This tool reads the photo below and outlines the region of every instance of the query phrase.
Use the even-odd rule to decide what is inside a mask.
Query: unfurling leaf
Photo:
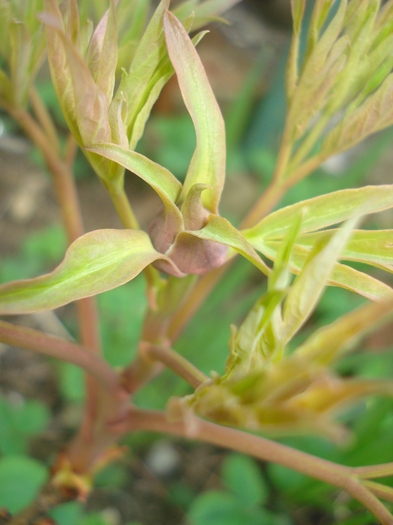
[[[225,127],[220,110],[199,57],[185,29],[175,16],[168,12],[164,16],[164,28],[168,51],[171,61],[176,72],[183,99],[195,126],[197,144],[188,171],[180,199],[183,200],[192,186],[198,183],[206,184],[211,188],[203,193],[202,199],[205,209],[216,214],[225,178]]]
[[[358,340],[376,326],[391,317],[393,313],[393,300],[388,301],[368,304],[366,304],[343,316],[329,325],[321,328],[315,332],[296,350],[296,354],[304,357],[308,360],[323,366],[328,365],[339,358],[343,354],[353,349]]]
[[[349,434],[343,426],[334,422],[333,415],[340,409],[368,395],[380,394],[393,396],[393,386],[391,381],[342,379],[323,367],[317,367],[301,357],[293,355],[285,359],[262,368],[253,368],[245,375],[216,376],[206,381],[193,394],[175,401],[182,407],[221,424],[248,429],[255,432],[260,431],[273,436],[300,434],[316,434],[339,442]]]
[[[89,68],[97,85],[106,95],[108,106],[112,100],[118,56],[117,39],[118,40],[115,7],[114,0],[111,0],[109,8],[97,26],[92,36],[88,50],[88,57],[87,57]]]
[[[8,107],[25,108],[27,104],[31,85],[38,70],[41,65],[45,50],[45,41],[40,22],[37,18],[37,13],[41,9],[40,2],[31,2],[28,7],[18,3],[4,0],[0,2],[0,62],[5,71],[1,71],[0,86],[0,102],[6,103]]]
[[[393,385],[391,381],[347,379],[336,376],[328,367],[331,361],[338,358],[360,335],[393,310],[393,299],[386,303],[367,305],[317,332],[298,349],[291,353],[286,352],[286,346],[312,312],[335,264],[351,235],[356,218],[349,220],[341,230],[329,232],[309,248],[308,258],[291,287],[285,271],[291,264],[299,233],[307,220],[307,211],[292,219],[292,228],[283,241],[274,268],[270,273],[267,292],[254,305],[239,329],[233,327],[230,342],[230,354],[223,377],[214,374],[197,388],[194,394],[171,402],[169,408],[173,417],[177,410],[190,410],[219,423],[268,433],[274,435],[306,433],[320,434],[337,441],[346,436],[346,429],[333,421],[332,417],[337,410],[362,397],[375,394],[393,395]]]
[[[203,229],[190,232],[193,235],[199,238],[223,244],[231,248],[239,253],[257,267],[260,271],[266,275],[271,271],[254,250],[250,243],[245,238],[228,220],[217,215],[211,214],[208,223]]]
[[[130,148],[134,149],[142,134],[151,109],[163,86],[172,74],[172,69],[168,71],[163,63],[166,53],[162,24],[163,13],[169,6],[169,0],[161,0],[140,41],[129,69],[128,73],[124,75],[117,91],[117,97],[122,91],[127,101],[127,113],[125,122],[129,139]]]
[[[57,2],[53,0],[45,0],[45,13],[41,17],[45,25],[46,40],[52,44],[47,49],[48,59],[52,81],[59,103],[68,126],[78,143],[82,141],[78,128],[76,120],[75,105],[75,99],[72,82],[70,76],[69,66],[67,62],[67,56],[64,45],[59,33],[64,30],[64,25],[61,13]]]
[[[45,24],[47,40],[52,43],[48,48],[48,57],[53,84],[65,119],[72,133],[80,147],[94,143],[106,143],[111,141],[112,137],[111,123],[109,119],[109,105],[112,95],[117,58],[117,41],[113,40],[116,34],[116,27],[113,6],[100,22],[87,50],[91,57],[89,66],[80,47],[86,47],[86,42],[81,46],[81,40],[89,40],[90,35],[81,35],[82,27],[77,35],[79,24],[75,22],[66,28],[58,5],[55,0],[45,0],[45,12],[41,17]],[[86,153],[88,159],[101,179],[112,185],[122,186],[124,171],[119,165],[109,162],[94,154]],[[120,140],[119,121],[117,126],[113,125],[113,134]],[[70,8],[77,9],[77,5],[70,4]],[[119,115],[115,114],[111,118],[118,119]]]
[[[55,308],[82,298],[92,296],[117,287],[131,280],[150,264],[159,259],[163,259],[172,264],[165,256],[155,251],[146,232],[136,230],[98,230],[86,234],[79,238],[70,246],[62,263],[51,273],[32,279],[8,283],[0,287],[0,314],[12,314],[29,313]]]
[[[281,344],[284,346],[288,343],[306,321],[313,310],[327,283],[335,264],[351,235],[355,223],[353,218],[345,224],[341,229],[329,237],[326,237],[322,242],[318,242],[313,245],[308,258],[298,276],[295,280],[287,296],[283,311],[283,323],[281,337]]]
[[[176,233],[170,237],[162,222],[166,218],[159,215],[150,228],[150,232],[155,248],[167,255],[184,274],[203,274],[215,268],[222,266],[229,258],[227,246],[239,253],[247,259],[266,275],[271,271],[248,242],[236,228],[227,220],[215,214],[208,214],[205,225],[199,230],[182,229]],[[164,271],[168,271],[165,264],[159,261],[156,266]]]

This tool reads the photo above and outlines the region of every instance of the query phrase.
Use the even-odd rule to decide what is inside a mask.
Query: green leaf
[[[100,144],[85,148],[86,151],[93,152],[102,156],[119,164],[128,170],[134,173],[141,178],[151,186],[165,203],[175,203],[179,196],[181,189],[181,183],[165,168],[136,152],[130,149],[112,144]]]
[[[393,72],[385,78],[381,86],[372,94],[367,99],[357,110],[349,112],[338,125],[327,135],[322,144],[321,149],[324,156],[338,153],[345,150],[359,142],[368,136],[391,125],[393,121]]]
[[[315,45],[308,48],[301,74],[296,87],[293,91],[289,111],[289,116],[292,132],[298,137],[302,134],[310,120],[317,111],[324,106],[327,100],[327,95],[330,88],[334,83],[336,75],[341,68],[345,59],[344,55],[333,63],[328,58],[331,51],[342,30],[347,3],[347,0],[341,0],[340,4],[335,15],[321,37]],[[309,100],[313,100],[313,104],[309,104]],[[290,68],[294,69],[293,64]],[[294,38],[296,38],[296,32]]]
[[[79,49],[65,32],[62,17],[57,3],[52,0],[45,0],[45,12],[41,17],[45,24],[47,41],[52,42],[48,49],[48,57],[51,70],[52,81],[63,113],[69,127],[76,140],[81,147],[87,144],[109,142],[111,138],[111,128],[109,120],[109,110],[107,96],[111,86],[111,80],[107,78],[101,82],[107,92],[104,92],[95,80]],[[122,184],[124,171],[117,165],[106,161],[88,152],[87,157],[97,174],[104,180],[110,183]],[[97,65],[96,75],[109,75],[110,67],[107,63],[109,69],[98,73],[101,66]]]
[[[58,32],[64,46],[71,78],[74,93],[75,103],[76,120],[83,145],[94,143],[99,143],[108,142],[111,137],[111,132],[108,117],[108,107],[107,94],[98,86],[94,80],[91,72],[76,48],[63,32]]]
[[[131,87],[124,90],[128,93],[127,103],[128,113],[127,122],[128,122],[129,144],[130,149],[134,149],[143,135],[146,123],[150,115],[153,106],[160,94],[162,89],[174,73],[174,69],[167,55],[163,37],[159,36],[162,47],[162,57],[150,77],[142,87],[137,92],[136,88],[140,83],[139,73],[135,83],[132,82],[131,73],[124,75],[124,82]],[[204,35],[204,33],[199,33],[191,40],[196,46]],[[121,83],[114,101],[120,96],[124,96]],[[145,72],[141,70],[142,79]],[[146,65],[143,61],[144,70],[146,69]]]
[[[312,360],[320,365],[324,366],[335,360],[345,352],[350,351],[357,342],[359,338],[370,331],[374,326],[387,319],[388,315],[392,316],[393,305],[393,301],[368,304],[360,307],[354,311],[342,316],[334,322],[316,331],[300,346],[296,350],[296,355],[301,355],[306,357],[308,361]]]
[[[29,437],[42,431],[46,426],[49,420],[49,410],[42,404],[35,401],[28,401],[20,404],[14,405],[0,398],[0,450],[4,455],[17,454],[21,454],[26,452]]]
[[[291,0],[291,7],[293,22],[293,28],[296,35],[299,35],[303,18],[306,1],[304,0]]]
[[[258,505],[264,505],[268,497],[268,489],[256,461],[249,457],[239,454],[231,454],[225,458],[221,468],[221,476],[226,486],[234,495],[246,508]]]
[[[56,525],[79,525],[79,520],[81,519],[83,511],[82,504],[81,502],[76,502],[72,501],[72,502],[67,503],[57,506],[50,511],[50,515],[55,521]]]
[[[155,84],[152,79],[166,54],[163,35],[162,21],[163,13],[169,6],[169,0],[161,0],[143,35],[135,52],[128,74],[123,77],[123,80],[119,87],[118,92],[123,91],[127,104],[127,113],[126,124],[130,141],[130,147],[134,149],[143,131],[144,125],[150,112],[152,106],[159,93],[158,89],[155,90],[154,97],[150,92]],[[136,121],[143,109],[144,118],[139,120],[137,125]]]
[[[349,241],[342,253],[340,259],[360,262],[372,265],[393,273],[393,230],[356,230]],[[336,230],[330,230],[327,232],[320,232],[307,234],[297,239],[297,243],[307,248],[331,232]]]
[[[286,71],[286,90],[288,102],[292,99],[293,94],[297,86],[299,74],[299,58],[300,34],[304,11],[305,5],[305,0],[291,0],[291,6],[293,22],[293,31],[292,40],[289,53]]]
[[[212,21],[217,21],[226,22],[219,15],[226,11],[241,1],[239,0],[208,0],[201,2],[193,0],[188,0],[190,1],[183,2],[173,10],[173,14],[182,22],[192,14],[194,17],[192,28],[193,31],[205,26]]]
[[[145,87],[144,96],[140,101],[140,105],[135,109],[135,113],[133,117],[132,124],[129,128],[129,147],[134,150],[143,135],[146,123],[150,115],[153,105],[157,100],[163,88],[172,76],[174,72],[173,66],[170,62],[168,57],[164,57],[160,62],[150,80]],[[131,100],[127,99],[129,105]],[[136,99],[138,97],[134,95]]]
[[[211,491],[203,494],[194,500],[189,511],[188,516],[192,525],[244,525],[245,521],[245,516],[240,503],[229,494],[223,492]]]
[[[209,240],[229,246],[248,260],[257,267],[260,271],[266,275],[270,274],[270,270],[268,267],[258,255],[239,230],[236,229],[229,221],[222,217],[215,215],[210,215],[208,223],[203,229],[189,232],[195,236],[202,239]]]
[[[51,42],[51,45],[47,46],[47,52],[51,75],[52,82],[63,114],[68,126],[78,143],[82,142],[76,121],[75,100],[73,86],[64,44],[60,36],[59,32],[64,31],[64,26],[61,13],[58,4],[55,0],[44,0],[45,13],[39,18],[44,22],[46,38],[47,42]]]
[[[13,96],[15,105],[19,106],[23,106],[27,103],[29,85],[31,80],[29,71],[31,56],[31,37],[25,23],[13,20],[10,25],[10,39],[12,48],[11,63],[11,79],[13,87]]]
[[[63,261],[52,273],[33,279],[9,283],[0,287],[0,310],[1,314],[27,313],[56,308],[75,300],[98,294],[117,287],[131,280],[143,270],[146,266],[159,259],[163,259],[170,262],[168,258],[154,250],[148,236],[145,232],[137,230],[112,230],[108,229],[90,232],[77,239],[69,248]]]
[[[112,100],[118,56],[116,13],[114,1],[111,0],[109,8],[97,26],[92,36],[88,51],[88,62],[89,68],[97,85],[106,95],[108,105]]]
[[[307,211],[302,222],[300,233],[308,232],[328,227],[346,220],[352,217],[374,213],[393,207],[393,185],[382,185],[378,186],[368,186],[358,189],[349,189],[337,191],[288,206],[270,214],[255,226],[242,232],[249,242],[264,254],[263,245],[265,239],[279,239],[284,237],[301,210],[306,209]]]
[[[188,170],[181,197],[183,199],[193,185],[199,183],[206,184],[212,188],[204,192],[202,197],[204,205],[211,212],[216,214],[225,178],[225,125],[218,105],[197,52],[186,31],[180,22],[172,14],[167,12],[164,16],[164,29],[169,55],[176,72],[183,99],[195,126],[197,145]]]
[[[45,481],[47,477],[47,472],[44,466],[37,461],[26,457],[18,456],[10,456],[0,459],[0,498],[1,506],[6,508],[12,513],[18,512],[34,500],[41,486]]]
[[[328,281],[328,285],[339,286],[359,294],[369,299],[374,300],[381,300],[390,298],[392,295],[392,289],[388,286],[380,281],[364,273],[342,264],[336,263]],[[290,267],[291,271],[296,274],[300,272],[310,254],[310,251],[298,245],[295,245],[291,254]],[[264,244],[262,252],[265,256],[273,260],[275,259],[277,251],[280,243],[269,241]],[[273,244],[276,247],[272,248]]]
[[[284,347],[305,322],[313,310],[321,294],[327,283],[335,264],[352,233],[354,223],[354,219],[350,219],[343,227],[330,237],[326,238],[315,244],[299,275],[295,280],[287,296],[283,311],[282,344]]]

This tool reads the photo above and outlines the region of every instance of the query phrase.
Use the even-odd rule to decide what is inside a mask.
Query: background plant
[[[217,211],[225,176],[225,137],[223,119],[194,47],[203,35],[189,39],[186,31],[200,27],[214,11],[228,7],[228,2],[186,3],[175,11],[178,18],[166,11],[169,2],[161,2],[146,29],[134,12],[135,24],[123,39],[119,26],[119,46],[114,2],[93,31],[84,9],[69,1],[63,14],[54,0],[26,8],[8,1],[0,4],[11,39],[4,39],[1,104],[38,146],[53,176],[63,213],[70,246],[63,263],[51,273],[31,280],[7,283],[1,288],[0,307],[3,314],[38,312],[79,300],[80,344],[1,321],[1,340],[79,365],[87,372],[86,412],[79,433],[59,457],[50,480],[34,504],[21,515],[26,520],[47,510],[47,494],[57,490],[56,502],[85,496],[89,489],[88,477],[114,456],[112,445],[128,432],[139,430],[162,431],[224,445],[297,470],[346,490],[384,523],[392,523],[391,514],[378,498],[392,500],[391,488],[372,480],[391,474],[391,464],[363,467],[344,467],[229,426],[236,426],[256,432],[321,434],[339,440],[345,435],[343,426],[334,422],[333,415],[339,406],[369,394],[392,394],[392,382],[339,376],[330,365],[353,348],[353,342],[391,311],[392,288],[363,271],[337,261],[355,261],[391,271],[391,230],[359,230],[359,217],[392,207],[393,195],[391,185],[342,190],[309,199],[266,215],[289,188],[311,173],[321,162],[391,123],[390,84],[390,47],[391,1],[381,8],[378,2],[316,2],[311,19],[305,51],[299,60],[300,38],[305,2],[293,2],[294,34],[287,71],[287,118],[272,182],[238,230]],[[233,328],[226,371],[209,378],[172,348],[182,330],[238,252],[269,278],[267,288],[238,329]],[[195,127],[197,144],[183,184],[166,169],[135,151],[154,102],[174,71],[177,75],[182,95]],[[101,358],[97,313],[93,296],[124,284],[144,272],[148,305],[137,355],[119,374]],[[82,149],[111,197],[125,230],[98,230],[84,235],[72,173],[76,144]],[[292,340],[310,316],[327,284],[344,287],[376,302],[365,304],[311,335],[292,352]],[[161,371],[165,364],[197,389],[192,395],[170,400],[167,412],[150,411],[130,402],[130,397]],[[37,12],[46,32],[48,58],[54,88],[71,134],[64,148],[51,118],[32,83],[44,53],[44,35],[38,29]],[[156,191],[163,204],[148,232],[141,231],[124,189],[124,167],[140,177]],[[128,3],[129,9],[147,13],[146,3]],[[258,254],[276,262],[270,268]],[[344,222],[340,229],[330,228]]]

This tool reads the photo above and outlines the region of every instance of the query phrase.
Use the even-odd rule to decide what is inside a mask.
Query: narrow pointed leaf
[[[286,87],[287,97],[289,104],[294,92],[298,82],[299,72],[299,56],[300,36],[301,28],[305,6],[305,0],[291,0],[291,4],[293,23],[293,31],[291,44],[287,63],[286,74]]]
[[[340,263],[336,263],[336,264],[329,280],[330,285],[338,286],[361,295],[368,299],[375,301],[387,300],[393,297],[393,289],[386,284],[375,278],[365,273]]]
[[[393,207],[393,185],[382,185],[378,186],[368,186],[358,189],[348,189],[335,192],[297,203],[274,212],[269,215],[252,228],[243,231],[243,234],[254,247],[262,252],[263,239],[278,239],[284,237],[294,219],[303,208],[308,210],[301,227],[301,233],[322,229],[349,219],[355,216],[378,212]]]
[[[163,88],[172,76],[174,72],[173,66],[170,62],[168,56],[160,61],[150,79],[138,94],[128,95],[128,104],[132,112],[132,118],[129,118],[130,123],[129,128],[129,148],[135,149],[144,132],[145,127],[153,106],[157,100]],[[139,96],[139,104],[133,109],[134,104],[138,99]],[[135,102],[131,99],[133,95],[135,98]],[[131,76],[129,81],[131,82]]]
[[[80,28],[80,20],[78,4],[77,0],[69,0],[66,2],[67,10],[67,34],[72,42],[76,43],[78,36]]]
[[[149,89],[149,84],[166,52],[163,35],[162,20],[164,11],[169,7],[169,0],[161,0],[142,37],[137,48],[128,73],[119,89],[124,92],[128,107],[126,124],[129,129],[130,147],[134,149],[139,137],[134,137],[134,128],[136,119],[145,104]]]
[[[382,322],[386,322],[393,314],[393,300],[388,301],[369,303],[341,317],[333,323],[323,327],[315,332],[300,346],[296,350],[296,355],[305,356],[308,361],[312,361],[324,366],[338,359],[343,353],[351,350],[363,336]]]
[[[209,185],[212,189],[204,192],[202,197],[204,206],[210,211],[216,214],[225,178],[225,127],[220,110],[199,57],[186,31],[180,22],[171,13],[167,12],[164,17],[164,29],[169,55],[176,72],[183,99],[195,126],[197,145],[191,161],[182,192],[183,199],[192,185],[200,183]]]
[[[262,272],[266,275],[270,274],[270,269],[262,260],[252,247],[238,230],[227,220],[219,216],[211,215],[208,223],[203,229],[190,232],[193,235],[199,238],[216,242],[230,247],[239,253],[257,267]]]
[[[356,261],[372,265],[393,273],[393,230],[356,230],[342,253],[340,258],[343,260]],[[306,234],[297,239],[297,243],[304,247],[308,248],[316,241],[324,236],[329,235],[329,231]]]
[[[291,7],[293,22],[293,28],[296,34],[299,35],[303,18],[304,11],[306,3],[306,0],[291,0]]]
[[[390,287],[367,274],[342,264],[336,262],[328,282],[329,285],[338,286],[359,294],[374,301],[388,299],[392,297],[393,291]],[[295,245],[291,255],[290,268],[293,273],[298,274],[301,270],[310,254],[309,250],[299,245]],[[275,260],[279,247],[279,243],[275,241],[264,243],[261,253],[270,259]]]
[[[82,298],[92,296],[117,287],[131,280],[143,270],[146,266],[159,259],[163,259],[172,264],[165,256],[155,251],[146,232],[135,230],[98,230],[89,233],[77,239],[69,248],[62,263],[51,273],[29,280],[11,282],[0,287],[0,314],[13,314],[28,313],[55,308]]]
[[[288,342],[306,321],[313,310],[328,281],[336,262],[340,255],[352,232],[354,224],[353,219],[345,224],[340,230],[329,238],[317,243],[313,248],[302,270],[292,286],[287,296],[283,312],[283,339],[282,344],[285,346]]]
[[[118,56],[118,52],[116,14],[114,1],[111,1],[109,8],[97,26],[92,37],[89,48],[88,58],[89,68],[93,75],[93,77],[98,86],[106,95],[108,104],[112,100]]]
[[[10,25],[10,37],[12,49],[11,60],[11,79],[13,87],[13,95],[15,106],[24,106],[27,101],[29,85],[31,80],[29,72],[31,56],[31,37],[27,28],[23,22],[13,21]]]
[[[338,409],[340,405],[347,404],[365,396],[381,394],[393,395],[393,383],[389,381],[360,379],[340,380],[335,378],[331,380],[316,382],[305,391],[292,399],[289,404],[303,409],[310,410],[318,414]]]
[[[322,144],[321,149],[324,155],[329,155],[338,153],[347,149],[359,142],[368,136],[393,124],[393,72],[386,77],[384,81],[376,91],[369,96],[366,100],[357,110],[349,112],[338,125],[327,135]]]
[[[56,0],[44,0],[45,13],[40,17],[44,24],[45,28],[46,40],[52,44],[47,47],[47,52],[51,75],[52,82],[63,114],[68,126],[78,143],[82,143],[76,119],[75,102],[74,92],[64,44],[60,36],[60,32],[64,30],[64,26],[61,13]]]
[[[60,37],[63,41],[70,70],[75,100],[76,120],[83,144],[90,144],[96,142],[108,142],[111,137],[111,132],[108,117],[108,105],[106,95],[95,82],[90,71],[75,47],[66,37],[64,34],[60,33]]]
[[[320,88],[325,86],[323,82],[316,83],[316,79],[323,81],[324,77],[332,81],[327,74],[326,66],[327,58],[335,42],[338,38],[342,29],[347,4],[347,0],[341,0],[340,4],[337,11],[332,20],[310,53],[306,58],[296,89],[293,93],[290,110],[291,120],[295,132],[297,122],[301,122],[301,129],[303,129],[315,112],[314,103],[319,95]],[[318,101],[320,108],[326,98],[322,96],[322,101]],[[309,104],[309,100],[313,100],[313,104]]]
[[[157,100],[162,90],[174,73],[174,69],[166,53],[166,49],[162,38],[163,57],[158,64],[150,79],[143,88],[144,91],[139,90],[139,93],[134,93],[132,96],[128,95],[129,99],[128,102],[131,107],[135,105],[131,97],[134,97],[135,101],[139,100],[139,105],[135,106],[134,113],[130,120],[129,131],[129,147],[134,150],[143,135],[146,123],[149,117],[154,104]],[[191,40],[196,46],[203,37],[206,32],[200,32]],[[122,90],[120,85],[119,91]]]
[[[153,16],[134,53],[133,59],[128,73],[124,75],[114,98],[114,103],[120,97],[125,98],[127,110],[124,119],[129,139],[129,147],[134,150],[142,136],[153,106],[160,94],[162,89],[174,73],[174,69],[169,59],[163,34],[162,21],[163,13],[169,6],[168,0],[162,0]],[[204,32],[195,36],[192,41],[196,46],[203,36]],[[190,30],[189,20],[185,22],[186,31]]]

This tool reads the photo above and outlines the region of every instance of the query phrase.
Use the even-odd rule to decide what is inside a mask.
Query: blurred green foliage
[[[192,525],[241,525],[245,523],[255,525],[292,525],[291,521],[284,516],[266,509],[270,491],[258,465],[255,460],[243,455],[232,453],[225,458],[221,468],[221,479],[226,491],[208,491],[195,498],[190,507],[188,515]]]

